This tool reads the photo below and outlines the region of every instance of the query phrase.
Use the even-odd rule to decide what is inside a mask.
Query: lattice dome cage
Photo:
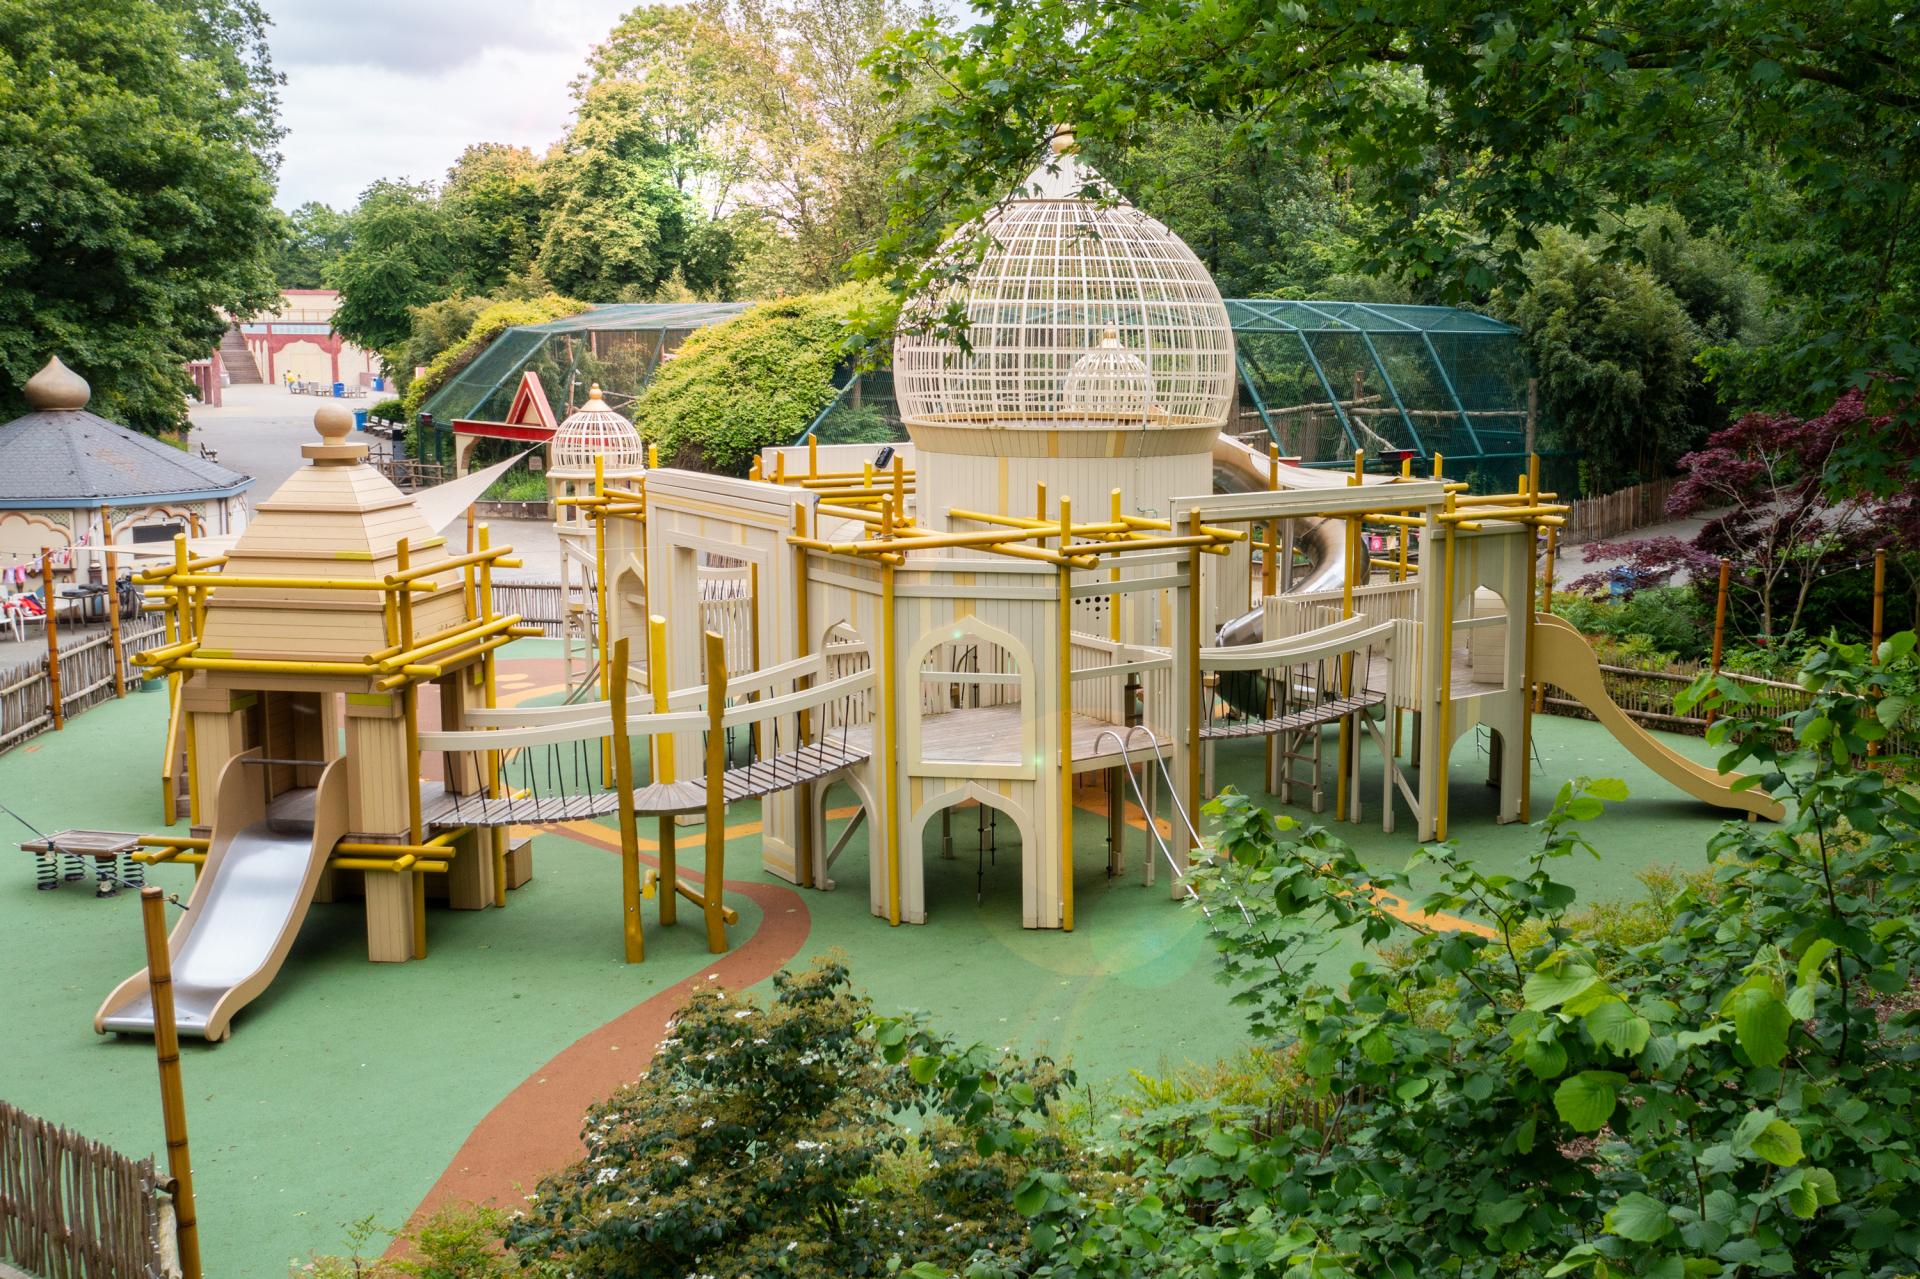
[[[907,329],[894,342],[894,386],[907,423],[1076,427],[1221,425],[1231,410],[1236,376],[1233,335],[1225,306],[1207,268],[1169,228],[1129,204],[1082,198],[1082,191],[1105,183],[1071,151],[1071,134],[1056,135],[1054,161],[1034,171],[1015,198],[988,213],[981,228],[989,239],[987,251],[964,280],[910,304]],[[965,314],[968,349],[928,325],[956,306]]]
[[[638,433],[629,420],[611,409],[604,401],[600,387],[596,384],[591,387],[587,402],[559,425],[552,442],[553,472],[592,476],[596,458],[603,459],[606,474],[633,474],[644,470],[644,450]]]

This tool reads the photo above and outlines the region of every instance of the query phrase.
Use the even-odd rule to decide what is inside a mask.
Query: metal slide
[[[232,758],[220,776],[210,849],[185,910],[169,937],[178,1033],[217,1041],[228,1036],[233,1014],[264,991],[280,969],[304,919],[332,848],[347,832],[347,775],[340,759],[326,766],[317,787],[288,791],[267,802],[265,768],[248,760],[259,752],[252,750]],[[153,1014],[147,970],[143,969],[118,986],[102,1004],[93,1022],[97,1032],[153,1033]]]
[[[1536,680],[1558,686],[1588,710],[1642,764],[1689,795],[1710,805],[1778,820],[1785,816],[1782,804],[1757,788],[1737,791],[1731,787],[1741,776],[1723,773],[1673,752],[1628,716],[1607,695],[1597,656],[1583,635],[1563,618],[1549,614],[1535,613],[1534,668]]]

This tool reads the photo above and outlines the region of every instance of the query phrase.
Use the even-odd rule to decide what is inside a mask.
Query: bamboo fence
[[[117,652],[113,649],[111,630],[103,629],[76,643],[61,642],[59,653],[62,716],[71,717],[116,696],[114,681],[116,664],[124,685],[130,693],[139,687],[139,671],[130,664],[130,654],[163,642],[163,621],[144,617],[125,623],[120,632],[121,643]],[[11,748],[52,725],[48,655],[44,654],[0,674],[0,752]]]
[[[1606,539],[1663,521],[1668,500],[1677,481],[1673,477],[1637,485],[1611,493],[1572,501],[1559,538],[1562,546]]]
[[[1650,728],[1703,737],[1707,724],[1704,708],[1697,707],[1682,715],[1674,703],[1676,698],[1709,664],[1697,661],[1668,662],[1655,658],[1618,658],[1599,664],[1608,695],[1626,715]],[[1811,695],[1797,684],[1722,671],[1723,676],[1741,685],[1751,701],[1751,713],[1765,715],[1789,714],[1807,707]],[[1881,750],[1885,755],[1910,755],[1920,749],[1920,720],[1911,714],[1891,731]],[[1567,717],[1593,719],[1593,715],[1578,702],[1549,692],[1543,699],[1547,712]]]
[[[136,1161],[111,1148],[0,1102],[0,1261],[9,1261],[40,1279],[161,1279],[177,1273],[163,1244],[164,1223],[159,1180],[151,1158]]]

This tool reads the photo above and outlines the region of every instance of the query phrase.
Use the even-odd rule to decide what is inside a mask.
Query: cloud
[[[543,150],[563,135],[572,114],[569,83],[583,69],[589,50],[637,0],[358,0],[268,0],[272,57],[287,79],[282,92],[283,154],[277,203],[288,210],[310,199],[349,207],[367,185],[384,176],[438,181],[467,145],[499,141]]]

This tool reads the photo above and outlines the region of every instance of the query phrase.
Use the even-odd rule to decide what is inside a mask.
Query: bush
[[[385,1234],[370,1217],[348,1225],[346,1231],[352,1249],[347,1256],[319,1256],[291,1272],[291,1279],[511,1279],[560,1279],[560,1271],[544,1266],[521,1267],[499,1245],[507,1215],[497,1208],[444,1208],[430,1215],[417,1230],[404,1237],[413,1255],[400,1261],[364,1257],[362,1251]]]
[[[852,284],[825,293],[802,295],[759,304],[728,321],[697,330],[661,368],[634,405],[634,423],[648,442],[657,444],[664,464],[743,475],[761,448],[790,442],[834,396],[834,373],[856,356],[852,324],[893,305],[877,286]]]
[[[1554,593],[1553,611],[1586,635],[1611,639],[1631,657],[1649,657],[1660,652],[1691,661],[1710,656],[1713,602],[1690,587],[1645,587],[1620,600],[1572,591]]]
[[[389,398],[373,403],[367,411],[369,419],[376,418],[392,422],[406,422],[404,402],[398,398]]]
[[[949,1124],[930,1123],[915,1140],[895,1118],[901,1110],[925,1103],[920,1067],[883,1061],[881,1041],[870,1032],[868,1003],[848,992],[845,968],[823,960],[804,973],[777,973],[771,1006],[709,986],[696,992],[679,1014],[644,1076],[587,1113],[584,1131],[587,1159],[545,1180],[508,1230],[507,1241],[527,1263],[553,1262],[580,1279],[622,1279],[634,1275],[814,1276],[823,1279],[890,1273],[905,1256],[956,1269],[978,1249],[1009,1249],[1025,1236],[1011,1193],[1023,1167],[1008,1155],[952,1141]],[[1049,1070],[993,1062],[1004,1089],[1038,1101],[1063,1082]],[[897,1025],[884,1033],[897,1048],[908,1034]]]
[[[481,354],[503,332],[510,327],[541,323],[580,313],[590,305],[555,293],[537,298],[502,301],[488,306],[474,318],[463,339],[442,351],[428,366],[422,375],[408,385],[404,399],[406,417],[411,420],[426,400]]]

